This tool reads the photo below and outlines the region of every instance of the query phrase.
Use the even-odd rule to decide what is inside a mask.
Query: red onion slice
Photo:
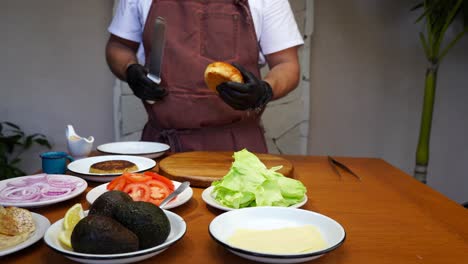
[[[18,187],[23,187],[28,185],[28,184],[25,180],[19,179],[20,180],[11,181],[7,183],[7,186]]]
[[[24,187],[10,187],[3,189],[0,195],[1,198],[7,200],[16,200],[27,201],[36,200],[40,194],[40,188],[36,186],[28,186]]]
[[[9,181],[1,191],[0,189],[0,202],[4,202],[21,203],[37,201],[51,200],[64,197],[68,195],[75,190],[77,186],[82,186],[83,183],[74,179],[67,179],[67,177],[57,177],[44,174],[39,174],[23,179],[17,179]]]
[[[40,174],[32,175],[26,179],[25,180],[29,183],[46,182],[47,180],[48,175],[44,173]]]
[[[70,188],[74,189],[77,185],[77,182],[73,181],[70,181],[66,179],[53,179],[49,178],[48,180],[48,184],[53,187],[64,188]]]

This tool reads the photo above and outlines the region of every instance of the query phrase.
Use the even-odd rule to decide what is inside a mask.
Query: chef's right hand
[[[147,77],[148,72],[145,67],[139,64],[131,64],[126,71],[126,79],[135,96],[136,96],[143,100],[162,100],[167,94],[166,89],[160,86]]]

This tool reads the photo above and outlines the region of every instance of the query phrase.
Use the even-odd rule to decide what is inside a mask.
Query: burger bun
[[[208,88],[216,92],[217,92],[216,87],[220,84],[224,82],[235,82],[244,83],[243,78],[241,72],[235,67],[228,63],[222,62],[213,62],[207,66],[204,75],[205,82]]]

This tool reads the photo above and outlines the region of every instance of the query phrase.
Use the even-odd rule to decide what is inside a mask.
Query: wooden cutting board
[[[175,181],[190,181],[192,187],[209,187],[212,182],[220,179],[227,174],[234,160],[233,157],[233,152],[214,152],[196,151],[194,152],[186,152],[174,154],[162,159],[159,163],[159,172],[163,175]],[[284,166],[278,172],[282,173],[284,176],[291,177],[292,175],[293,167],[291,162],[281,157],[269,154],[255,154],[265,165],[268,168],[281,165]]]

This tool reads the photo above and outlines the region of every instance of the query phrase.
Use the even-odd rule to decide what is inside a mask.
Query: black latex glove
[[[252,73],[248,71],[240,65],[233,63],[232,65],[238,69],[243,74],[244,83],[230,82],[224,82],[217,86],[217,90],[222,100],[236,110],[250,110],[264,107],[272,98],[273,94],[271,86],[266,82],[255,77]]]
[[[132,64],[127,68],[126,72],[127,82],[135,95],[136,96],[143,100],[160,100],[167,95],[167,90],[157,84],[147,77],[148,72],[145,67],[139,64]]]

